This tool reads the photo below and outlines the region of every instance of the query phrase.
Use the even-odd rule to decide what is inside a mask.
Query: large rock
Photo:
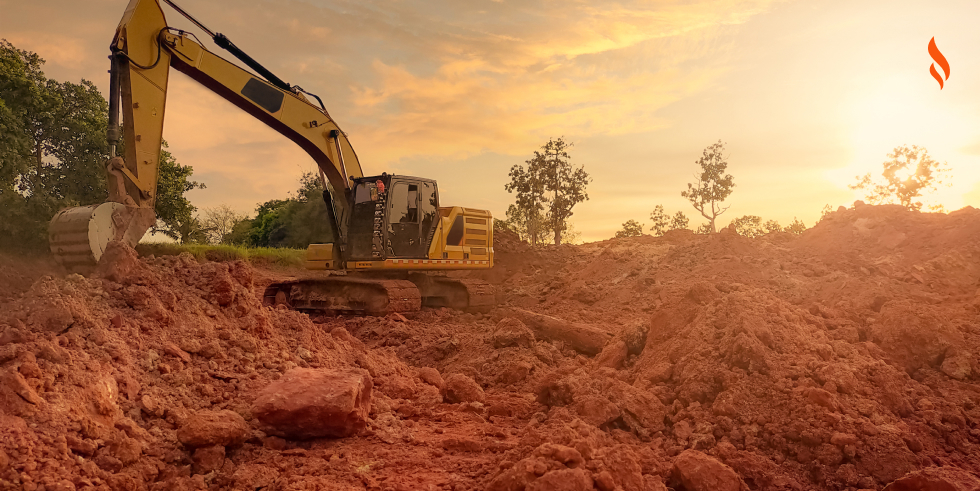
[[[678,456],[674,463],[671,477],[675,488],[682,487],[687,491],[740,491],[747,488],[732,468],[701,452],[693,450],[686,450]]]
[[[365,428],[370,410],[373,382],[369,374],[363,370],[314,369],[296,368],[286,372],[282,378],[272,383],[260,392],[252,407],[252,413],[263,425],[267,433],[291,439],[305,439],[323,437],[347,437]]]
[[[452,403],[459,403],[474,402],[485,403],[485,395],[483,389],[471,378],[462,374],[452,374],[445,381],[445,392],[444,396],[447,402]]]
[[[196,413],[187,418],[178,431],[177,436],[180,442],[187,446],[194,447],[199,447],[219,445],[224,446],[241,444],[247,439],[250,433],[250,428],[241,415],[230,410],[212,411],[205,410]]]
[[[941,467],[939,468],[929,468],[910,473],[886,486],[883,491],[980,491],[980,478],[962,469],[950,467]]]

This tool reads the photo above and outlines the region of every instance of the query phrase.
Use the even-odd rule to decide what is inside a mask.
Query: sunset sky
[[[223,33],[283,79],[320,95],[355,147],[366,174],[389,172],[438,179],[442,204],[490,209],[500,219],[513,197],[503,190],[511,165],[522,163],[552,136],[574,142],[571,160],[591,173],[590,200],[577,206],[571,221],[584,242],[609,238],[630,218],[649,226],[649,213],[659,203],[670,213],[683,210],[695,226],[703,221],[680,193],[692,179],[702,149],[720,139],[727,144],[729,167],[737,186],[718,225],[747,213],[787,224],[796,216],[812,226],[824,205],[849,205],[860,196],[847,188],[857,174],[879,173],[887,152],[900,144],[924,145],[935,159],[949,163],[953,178],[937,199],[949,210],[980,205],[980,1],[847,1],[691,0],[687,1],[389,0],[176,0],[212,30]],[[286,196],[315,164],[301,149],[176,71],[171,79],[165,133],[172,153],[208,186],[188,195],[199,209],[224,204],[251,214],[257,203]],[[107,94],[108,45],[128,0],[0,0],[0,36],[47,59],[46,75],[59,80],[91,79]],[[933,37],[950,64],[952,72],[943,90],[929,73],[928,41]],[[191,30],[189,23],[165,5],[169,24]],[[221,56],[231,57],[207,40],[205,44]]]

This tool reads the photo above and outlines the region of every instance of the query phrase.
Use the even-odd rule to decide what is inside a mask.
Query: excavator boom
[[[345,202],[351,179],[363,177],[359,160],[345,134],[325,110],[310,103],[299,89],[283,82],[252,60],[220,33],[214,35],[218,43],[233,49],[232,53],[244,57],[275,80],[270,82],[210,52],[197,41],[192,33],[169,28],[158,0],[131,0],[116,31],[112,44],[109,141],[113,157],[107,166],[109,197],[103,205],[63,210],[53,219],[49,230],[52,252],[70,271],[86,273],[94,268],[108,240],[123,240],[134,246],[155,222],[154,211],[169,77],[171,67],[185,74],[272,128],[304,149],[314,160],[325,178]],[[120,111],[125,152],[124,157],[115,157]],[[346,220],[334,219],[341,228],[346,227]]]

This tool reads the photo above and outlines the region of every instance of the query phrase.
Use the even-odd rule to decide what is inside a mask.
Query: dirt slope
[[[121,266],[98,279],[47,277],[3,304],[0,329],[0,489],[471,489],[475,490],[590,489],[880,489],[910,472],[933,467],[966,483],[980,475],[980,211],[969,208],[946,215],[909,213],[897,207],[860,206],[837,212],[800,237],[779,233],[752,240],[724,232],[709,237],[682,233],[531,250],[505,234],[497,234],[497,268],[479,275],[497,284],[502,306],[487,316],[429,309],[405,320],[397,318],[316,318],[259,306],[255,285],[282,272],[255,271],[245,263],[197,263],[188,257],[141,260],[123,253]],[[356,437],[292,442],[264,435],[251,420],[250,407],[257,392],[292,367],[359,368],[369,371],[376,385],[368,429]],[[516,307],[606,329],[616,337],[598,357],[582,356],[558,340],[547,340],[512,318]],[[232,410],[252,424],[241,444],[229,444],[213,458],[181,442],[177,432],[196,414]]]

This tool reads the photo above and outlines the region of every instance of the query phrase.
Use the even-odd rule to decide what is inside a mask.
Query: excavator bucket
[[[49,243],[51,252],[59,263],[72,273],[87,274],[93,271],[110,241],[115,240],[122,240],[132,247],[136,245],[145,232],[155,220],[152,210],[132,207],[113,202],[107,202],[102,204],[64,209],[54,216],[49,225]]]

